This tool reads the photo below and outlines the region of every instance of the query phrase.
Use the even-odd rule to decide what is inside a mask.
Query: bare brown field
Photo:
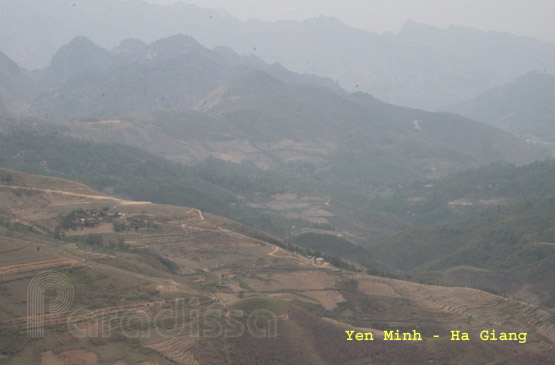
[[[189,364],[191,365],[200,364],[191,352],[198,340],[187,336],[178,336],[155,344],[147,345],[145,346],[161,353],[165,356],[179,364]]]
[[[288,289],[295,290],[319,290],[333,288],[337,286],[338,277],[321,270],[305,270],[303,271],[288,273],[278,273],[271,275],[259,275],[255,278],[245,280],[254,291],[268,292]]]
[[[37,261],[21,264],[2,266],[0,268],[0,275],[7,275],[17,273],[33,271],[42,270],[57,267],[69,265],[77,265],[81,262],[75,260],[64,258],[57,258],[53,259]]]
[[[326,196],[322,196],[309,194],[305,195],[291,194],[276,194],[266,201],[260,201],[251,205],[255,207],[262,207],[286,217],[291,218],[299,218],[318,223],[328,223],[331,218],[336,217],[329,209],[330,198]]]
[[[402,298],[395,290],[392,286],[385,283],[376,282],[360,280],[358,284],[358,288],[364,293],[371,296],[381,296],[397,298]]]
[[[555,310],[541,307],[512,300],[476,289],[466,288],[449,288],[437,286],[424,285],[399,281],[394,281],[394,287],[403,297],[407,297],[419,305],[436,312],[441,312],[452,315],[463,324],[466,320],[470,325],[469,330],[477,331],[488,327],[503,328],[507,331],[527,331],[531,329],[538,335],[538,342],[526,346],[539,347],[546,351],[555,351]]]
[[[315,302],[322,306],[326,310],[330,311],[335,309],[339,303],[345,302],[345,299],[342,295],[338,290],[313,290],[311,291],[304,291],[302,294],[306,296],[315,300]]]
[[[95,353],[82,350],[69,350],[56,355],[51,351],[46,352],[41,355],[41,365],[56,365],[75,364],[79,363],[81,365],[98,365],[98,357]]]
[[[122,316],[132,316],[137,313],[149,315],[157,315],[161,318],[160,314],[165,314],[163,310],[173,308],[175,301],[168,299],[163,300],[143,302],[117,306],[99,308],[82,313],[78,311],[63,313],[46,314],[42,317],[45,328],[66,328],[70,325],[75,325],[83,330],[89,330],[91,323],[95,323],[102,317],[105,321],[105,325],[110,322],[115,329]],[[20,331],[26,331],[28,317],[19,317],[13,319],[1,321],[3,328],[8,328]],[[207,304],[211,303],[211,299],[204,299],[201,306],[206,307]],[[166,318],[173,318],[168,313]]]

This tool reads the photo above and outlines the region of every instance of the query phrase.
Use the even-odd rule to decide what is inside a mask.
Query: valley
[[[371,33],[328,16],[296,20],[240,20],[221,9],[206,9],[180,2],[162,5],[149,1],[92,0],[83,2],[6,0],[0,8],[0,126],[0,364],[83,365],[244,364],[555,364],[555,163],[553,159],[554,43],[508,34],[488,24],[481,30],[458,25],[439,27],[403,19],[397,32]],[[508,7],[496,7],[491,23],[515,18]],[[360,2],[340,7],[347,13],[353,7],[377,10],[378,5]],[[469,8],[494,6],[478,1]],[[434,11],[447,5],[439,1]]]
[[[475,289],[431,286],[341,270],[327,263],[319,266],[311,259],[274,244],[282,241],[226,219],[194,209],[115,199],[70,181],[24,174],[2,169],[2,174],[11,173],[12,184],[0,187],[3,226],[0,230],[3,250],[0,265],[0,286],[3,294],[0,298],[3,344],[7,336],[21,338],[26,328],[25,308],[18,304],[25,298],[25,284],[45,267],[65,275],[71,283],[75,292],[71,312],[45,315],[43,320],[46,337],[24,340],[26,350],[11,352],[10,361],[44,361],[51,356],[69,356],[77,349],[100,361],[121,361],[109,347],[133,347],[135,361],[157,361],[161,363],[187,363],[213,361],[255,362],[261,354],[306,361],[341,361],[349,363],[360,357],[406,361],[408,357],[428,360],[431,353],[426,351],[439,345],[447,347],[445,351],[434,351],[435,362],[445,358],[453,346],[447,335],[452,328],[462,328],[471,333],[478,333],[485,326],[494,327],[499,331],[528,331],[526,344],[520,344],[512,361],[522,356],[540,360],[555,348],[555,323],[552,309],[505,298]],[[188,329],[194,310],[219,310],[229,314],[233,308],[250,313],[256,309],[270,310],[276,317],[277,338],[258,339],[246,333],[239,337],[178,335],[170,329],[144,320],[168,317]],[[370,347],[346,344],[344,332],[351,326],[362,327],[378,331],[393,328],[416,328],[424,334],[442,333],[441,339],[426,339],[419,345],[374,344]],[[77,209],[94,214],[101,211],[115,223],[141,222],[137,229],[87,231],[85,236],[72,234],[88,228],[58,229],[59,239],[53,234],[62,216]],[[484,356],[500,356],[510,344],[497,343],[485,345],[472,341],[464,346],[473,350],[463,358],[479,361]],[[301,336],[311,336],[324,333],[302,350],[296,346],[276,354],[276,348]],[[142,327],[121,328],[122,315],[132,318],[144,318]],[[323,343],[347,350],[334,355],[324,350]],[[231,331],[241,327],[235,322],[227,322],[221,317],[223,327]],[[261,352],[243,352],[238,349],[256,344]],[[201,333],[209,334],[213,326],[201,321]],[[109,244],[122,238],[125,244],[119,248]],[[111,336],[93,335],[108,328]],[[215,349],[222,344],[229,349],[225,354]],[[78,237],[101,237],[101,240],[83,240]],[[160,337],[160,333],[173,334],[170,338]],[[79,337],[71,336],[71,331],[85,335]],[[238,323],[245,323],[245,318],[237,317]],[[103,327],[96,328],[93,323],[102,323]],[[131,339],[130,334],[141,335]]]

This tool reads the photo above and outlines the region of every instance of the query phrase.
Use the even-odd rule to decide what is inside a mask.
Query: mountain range
[[[253,70],[263,70],[294,83],[306,83],[321,84],[340,92],[341,90],[329,79],[294,74],[276,65],[270,66],[253,57],[241,57],[229,50],[220,48],[219,52],[204,48],[190,37],[178,35],[156,41],[148,45],[136,40],[125,40],[112,51],[105,50],[84,37],[77,37],[58,51],[48,67],[35,73],[32,78],[36,79],[37,97],[30,102],[30,113],[53,119],[74,119],[82,117],[107,117],[130,112],[158,109],[173,109],[182,110],[192,108],[198,100],[205,96],[225,80]]]
[[[124,39],[137,38],[149,43],[177,33],[189,34],[206,47],[226,46],[243,55],[255,54],[270,63],[276,62],[293,71],[331,77],[349,91],[365,91],[387,102],[432,110],[441,106],[465,101],[491,88],[507,83],[530,71],[554,73],[555,44],[502,33],[486,32],[455,25],[443,30],[410,21],[397,33],[374,34],[347,26],[335,18],[321,17],[298,22],[290,21],[271,22],[253,21],[243,22],[220,10],[205,9],[179,2],[172,5],[155,5],[140,1],[125,1],[91,0],[72,3],[61,0],[55,0],[44,3],[28,0],[4,1],[0,19],[0,48],[24,67],[33,69],[45,67],[59,47],[80,35],[86,36],[103,47],[111,49]],[[40,27],[41,34],[34,34],[35,27]]]
[[[140,0],[7,1],[0,8],[0,79],[0,364],[110,363],[114,364],[285,363],[351,364],[374,363],[553,363],[555,358],[555,164],[548,156],[553,143],[554,45],[526,38],[453,26],[443,30],[408,21],[399,33],[371,34],[326,17],[297,22],[238,21],[226,13],[185,4],[153,5]],[[41,328],[33,326],[34,286],[55,277],[55,288],[42,289]],[[389,341],[387,332],[399,330],[401,336],[421,334],[422,341]],[[349,341],[350,332],[375,336],[375,341]],[[452,341],[455,331],[467,332],[472,341]],[[66,312],[58,304],[71,296]],[[520,343],[500,337],[514,333]]]
[[[292,73],[277,65],[270,66],[256,58],[240,56],[227,49],[208,50],[188,36],[177,35],[147,44],[134,40],[127,40],[110,52],[80,36],[60,49],[47,68],[29,73],[16,68],[11,73],[26,77],[28,98],[19,102],[30,107],[19,116],[33,116],[43,120],[32,125],[31,129],[44,128],[48,124],[73,136],[104,142],[129,144],[189,165],[214,157],[236,163],[249,162],[262,169],[271,169],[287,176],[325,182],[322,193],[336,195],[352,201],[403,186],[418,179],[444,176],[449,172],[497,161],[525,163],[544,158],[545,154],[510,134],[490,126],[451,114],[430,112],[387,104],[365,93],[348,94],[329,79]]]

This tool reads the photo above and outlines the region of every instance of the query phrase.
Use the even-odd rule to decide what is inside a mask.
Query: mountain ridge
[[[254,70],[265,70],[276,76],[298,84],[313,83],[328,87],[337,92],[343,92],[339,87],[328,79],[314,76],[295,74],[277,65],[267,65],[259,59],[240,56],[228,49],[226,58],[216,51],[204,48],[195,39],[185,35],[175,35],[147,44],[137,41],[124,52],[120,52],[116,46],[112,52],[98,46],[85,37],[80,36],[61,48],[53,58],[51,65],[42,70],[36,71],[34,77],[38,79],[40,94],[30,102],[30,113],[54,119],[71,119],[91,117],[112,117],[123,113],[153,109],[186,109],[192,107],[198,99],[206,95],[226,79],[235,75]],[[226,60],[234,60],[230,65]]]
[[[531,71],[508,83],[486,91],[475,98],[459,104],[445,107],[444,109],[496,126],[515,134],[539,142],[555,143],[555,109],[552,96],[555,95],[555,75],[535,71]]]
[[[379,35],[348,26],[335,19],[319,18],[298,22],[266,22],[256,21],[242,22],[223,12],[200,8],[193,5],[154,5],[141,2],[97,2],[87,5],[103,16],[92,19],[85,18],[83,8],[66,6],[60,2],[49,7],[33,9],[30,0],[16,2],[8,2],[2,20],[13,29],[12,36],[1,37],[0,47],[22,63],[31,49],[43,56],[34,55],[33,59],[42,59],[42,67],[58,47],[75,36],[85,34],[104,47],[112,48],[121,40],[133,37],[149,42],[176,33],[188,33],[206,47],[227,46],[244,55],[255,54],[271,64],[276,62],[293,71],[331,77],[349,91],[364,90],[387,102],[432,110],[444,105],[464,101],[492,87],[509,81],[524,73],[534,69],[552,73],[555,62],[555,44],[498,32],[488,32],[457,26],[440,29],[409,22],[398,34],[386,33]],[[49,37],[33,47],[23,45],[24,41],[30,39],[29,30],[20,24],[12,24],[14,18],[23,14],[37,24],[47,23],[44,34]],[[66,24],[64,32],[52,23]],[[131,21],[129,14],[136,14],[138,21]],[[485,52],[480,58],[476,53],[477,48]],[[43,14],[50,14],[46,21]],[[146,24],[143,29],[138,24]]]
[[[69,128],[76,136],[93,139],[111,129],[116,133],[109,139],[119,139],[159,154],[185,163],[198,162],[198,156],[223,158],[235,162],[251,160],[259,167],[266,168],[306,161],[325,178],[338,179],[340,175],[359,176],[355,181],[366,186],[364,192],[378,185],[380,190],[393,183],[443,175],[452,170],[497,161],[524,163],[543,158],[544,154],[507,133],[486,125],[454,115],[428,112],[389,104],[363,94],[350,94],[327,87],[329,80],[290,72],[278,65],[268,65],[256,58],[240,56],[229,50],[209,51],[189,36],[177,35],[145,45],[134,41],[133,52],[112,53],[81,37],[62,49],[51,66],[37,73],[35,77],[44,84],[43,91],[31,104],[28,114],[49,119],[56,119],[70,123]],[[184,132],[185,124],[205,136],[199,140]],[[387,165],[399,167],[393,177],[385,177]],[[51,76],[58,68],[67,74],[51,83]],[[170,134],[161,127],[169,122],[178,134]],[[345,162],[355,160],[367,164],[351,168]],[[120,121],[101,123],[103,130],[86,123],[99,123],[104,120]],[[174,113],[169,120],[159,120],[166,112]],[[139,133],[129,134],[133,127],[143,131]],[[363,155],[373,156],[373,161],[362,159]],[[91,59],[87,65],[80,62],[83,58]],[[238,145],[230,150],[230,144]]]

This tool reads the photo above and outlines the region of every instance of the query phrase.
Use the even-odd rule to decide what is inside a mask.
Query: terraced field
[[[315,265],[313,260],[275,245],[281,242],[231,221],[195,209],[126,201],[105,196],[78,185],[74,194],[68,181],[61,182],[63,189],[58,192],[55,181],[39,182],[37,190],[31,187],[40,177],[21,174],[14,179],[34,193],[16,194],[18,186],[0,187],[0,210],[4,225],[0,227],[0,333],[3,345],[10,339],[19,339],[24,347],[0,347],[8,363],[67,357],[79,348],[100,362],[114,363],[121,360],[114,348],[130,348],[136,361],[185,364],[231,362],[252,363],[271,355],[269,363],[287,361],[299,362],[356,363],[372,361],[400,363],[410,361],[420,363],[454,361],[479,363],[492,358],[506,359],[509,364],[525,359],[548,363],[555,352],[555,313],[551,309],[469,288],[432,286],[344,271],[329,264]],[[27,287],[32,277],[46,270],[53,270],[66,276],[73,286],[76,295],[69,311],[51,314],[46,308],[43,317],[45,338],[23,340],[29,318],[25,310]],[[77,209],[83,212],[104,211],[121,228],[86,231],[59,228],[61,217]],[[263,323],[277,323],[276,338],[255,338],[247,331],[249,315],[260,310],[269,315]],[[525,344],[478,341],[478,333],[485,329],[529,333]],[[383,341],[383,330],[420,330],[424,338],[421,343],[391,344]],[[346,342],[345,330],[354,327],[371,328],[378,340],[371,344]],[[456,346],[449,340],[450,330],[468,331],[474,340]],[[245,329],[239,337],[205,336],[205,331],[238,329]],[[198,336],[174,330],[177,323],[187,330],[198,328]],[[72,328],[88,335],[79,339],[70,333]],[[110,328],[109,336],[103,336],[105,328]],[[235,318],[239,308],[243,316]]]
[[[197,341],[188,336],[181,336],[177,337],[174,337],[152,345],[146,345],[146,347],[150,348],[162,354],[178,364],[196,365],[200,363],[194,359],[194,355],[190,352],[194,347]]]

